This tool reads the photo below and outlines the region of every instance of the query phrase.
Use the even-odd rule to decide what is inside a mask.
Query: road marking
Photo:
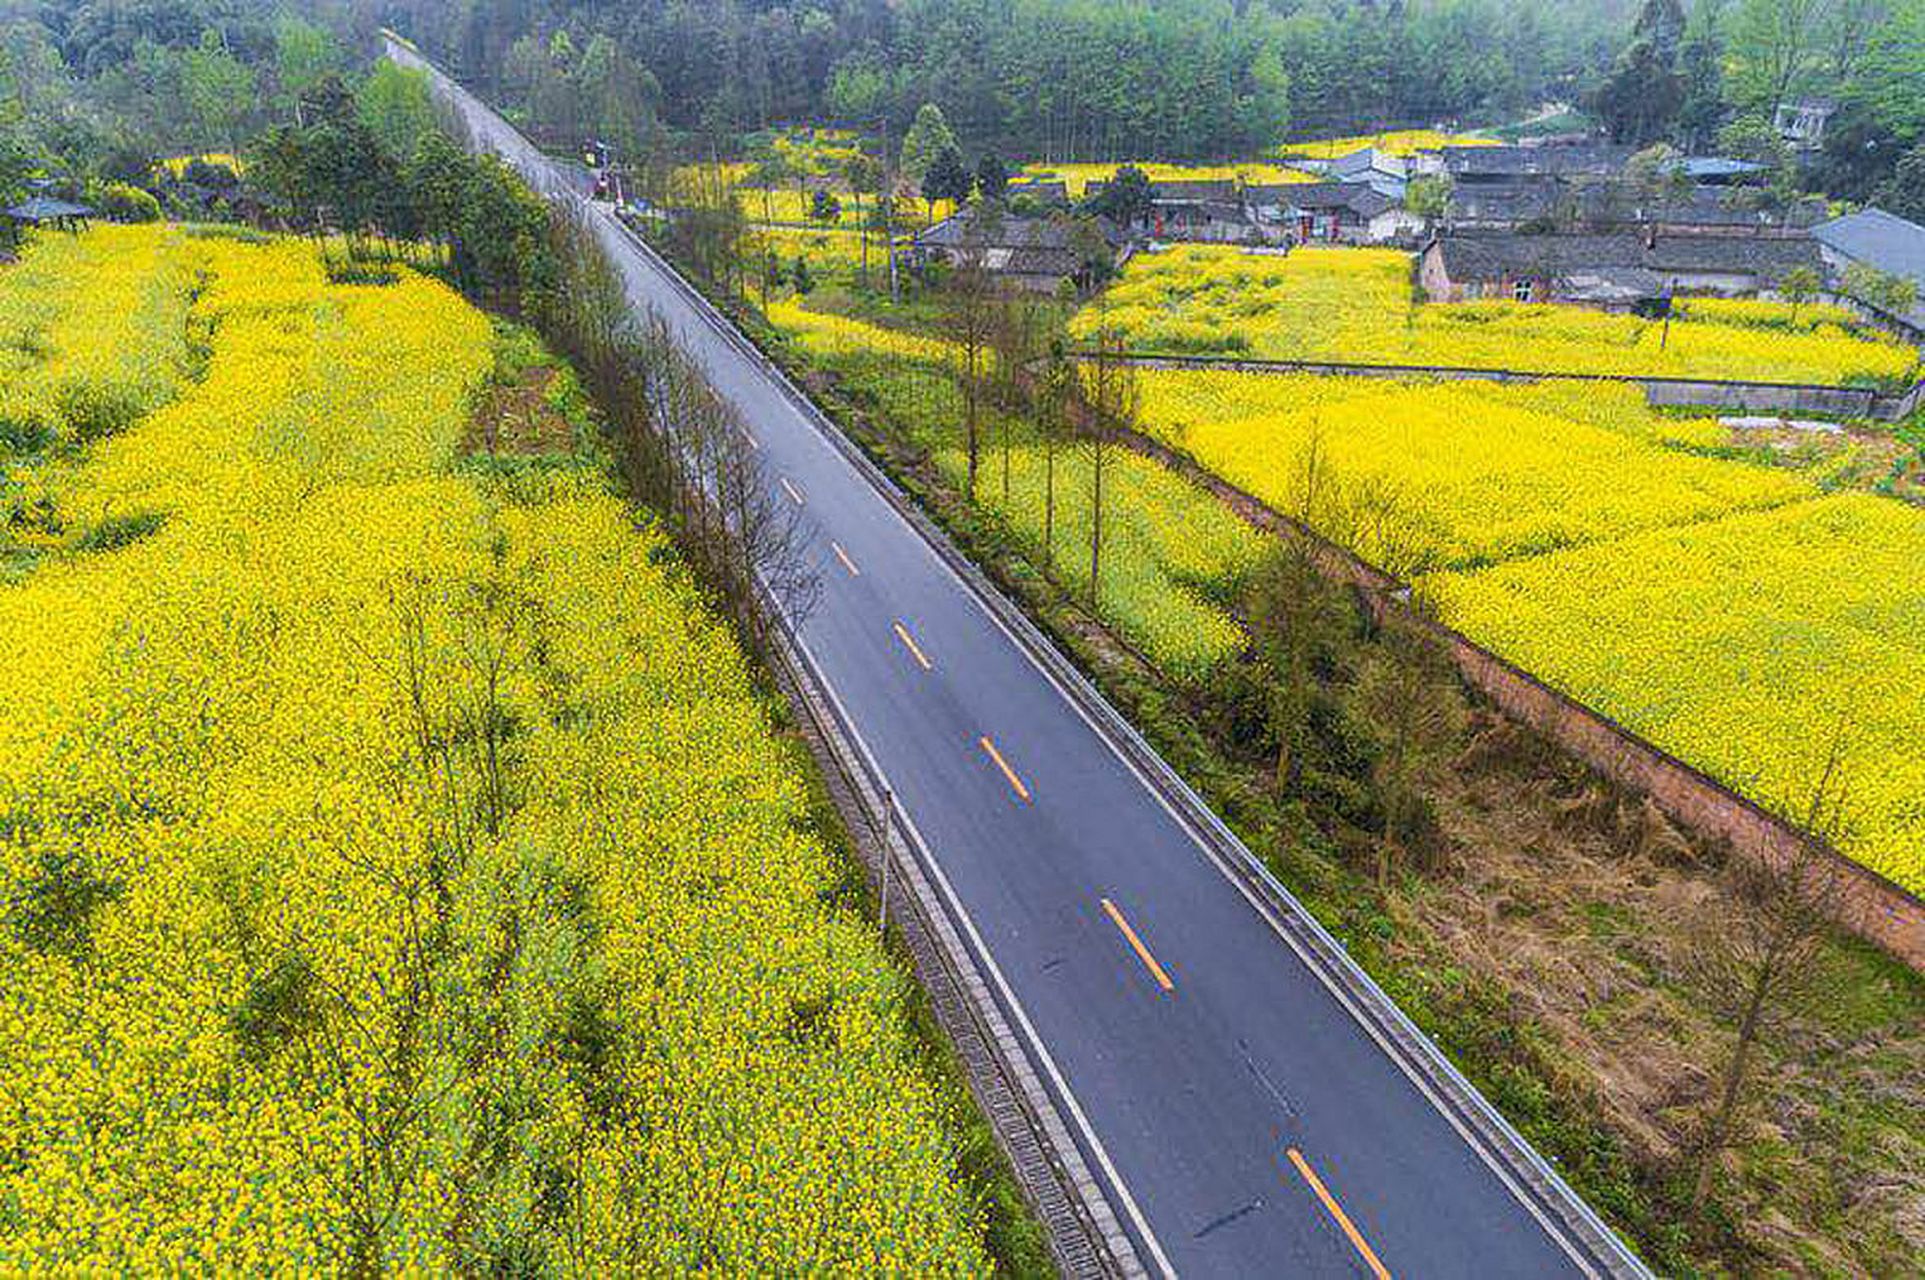
[[[803,496],[793,484],[785,477],[781,477],[778,482],[793,502],[799,507],[803,505],[804,501]]]
[[[852,577],[860,577],[860,571],[848,554],[840,544],[832,540],[831,545],[833,552],[842,565]]]
[[[898,621],[893,624],[893,628],[897,636],[908,649],[918,663],[925,671],[934,669],[931,663],[902,622]]]
[[[1020,778],[1005,760],[989,737],[985,735],[979,739],[980,745],[1003,774],[1010,785],[1024,803],[1031,802],[1031,794]]]
[[[1101,906],[1124,936],[1160,986],[1165,991],[1173,990],[1173,983],[1166,972],[1119,910],[1109,898],[1101,898]]]
[[[1391,1274],[1379,1260],[1366,1241],[1310,1166],[1298,1148],[1290,1147],[1286,1152],[1294,1166],[1322,1203],[1325,1209],[1340,1227],[1377,1280],[1391,1280]]]
[[[742,436],[751,448],[757,450],[761,448],[760,443],[746,424],[739,424],[739,429]]]

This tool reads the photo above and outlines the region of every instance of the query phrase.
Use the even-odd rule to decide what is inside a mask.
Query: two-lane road
[[[748,426],[777,501],[793,505],[819,564],[821,591],[799,634],[835,698],[883,770],[906,819],[983,953],[979,956],[1145,1264],[1166,1274],[1532,1277],[1636,1271],[1633,1260],[1582,1242],[1461,1119],[1284,935],[1271,912],[1131,760],[800,404],[639,246],[602,213],[591,214],[637,305],[660,313]],[[462,106],[479,139],[552,191],[568,181],[501,122],[467,98]]]

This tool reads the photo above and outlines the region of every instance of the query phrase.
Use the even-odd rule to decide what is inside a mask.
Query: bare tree
[[[994,392],[1000,409],[1001,487],[1004,503],[1010,501],[1012,433],[1017,415],[1030,407],[1028,366],[1036,353],[1038,325],[1034,299],[1005,297],[995,302],[990,329],[990,343],[993,353]]]
[[[1038,381],[1034,404],[1034,417],[1043,448],[1044,468],[1044,519],[1043,536],[1045,569],[1054,568],[1054,531],[1056,508],[1056,463],[1059,444],[1068,426],[1068,412],[1076,391],[1074,366],[1068,361],[1061,337],[1051,339],[1048,362]]]
[[[967,463],[966,494],[972,503],[976,500],[980,450],[979,434],[985,377],[995,319],[995,309],[990,278],[983,266],[981,249],[965,246],[959,253],[946,285],[945,329],[956,351],[957,381],[963,397],[965,446]]]
[[[1710,1196],[1721,1157],[1733,1144],[1757,1086],[1756,1057],[1761,1038],[1787,1021],[1807,1013],[1828,995],[1823,960],[1832,929],[1858,909],[1853,878],[1826,843],[1840,832],[1845,795],[1842,772],[1847,735],[1842,724],[1834,733],[1803,809],[1800,836],[1793,846],[1776,857],[1730,860],[1725,871],[1732,892],[1709,903],[1694,927],[1685,969],[1705,993],[1714,1013],[1732,1029],[1733,1039],[1718,1076],[1715,1101],[1696,1140],[1692,1211],[1699,1214]]]
[[[1091,462],[1090,606],[1099,606],[1105,509],[1105,473],[1112,432],[1132,430],[1140,410],[1140,391],[1134,367],[1125,360],[1125,337],[1121,332],[1105,326],[1097,332],[1094,353],[1084,387],[1084,415]]]
[[[1392,869],[1425,817],[1423,786],[1455,740],[1460,708],[1448,659],[1423,617],[1421,602],[1413,602],[1410,608],[1387,611],[1350,694],[1353,713],[1373,739],[1377,750],[1370,774],[1382,814],[1382,828],[1377,848],[1376,877],[1380,890],[1387,889]]]
[[[1343,593],[1322,573],[1315,548],[1307,537],[1294,533],[1281,536],[1249,580],[1246,609],[1252,635],[1264,660],[1263,676],[1271,732],[1276,744],[1275,786],[1280,795],[1294,789],[1301,779],[1304,751],[1320,685],[1320,670],[1339,646],[1351,620]]]

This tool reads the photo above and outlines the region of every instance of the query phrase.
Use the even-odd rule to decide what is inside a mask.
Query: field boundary
[[[768,611],[779,623],[772,648],[777,682],[800,715],[802,733],[823,772],[825,784],[872,876],[885,928],[895,905],[895,922],[938,1019],[963,1065],[972,1094],[1016,1172],[1018,1182],[1044,1226],[1052,1255],[1063,1275],[1071,1277],[1136,1277],[1148,1274],[1004,1017],[955,927],[951,923],[912,846],[913,829],[898,814],[895,802],[779,606],[771,604]]]
[[[1391,999],[1335,939],[1017,605],[995,587],[914,502],[776,364],[631,228],[609,219],[694,307],[720,339],[753,361],[813,428],[869,482],[1121,759],[1189,830],[1201,848],[1375,1041],[1586,1273],[1596,1276],[1643,1277],[1650,1274],[1631,1250]],[[1055,1152],[1068,1168],[1082,1163],[1081,1146],[1065,1128],[1070,1145]],[[945,911],[942,922],[967,934],[972,931],[966,916],[956,920]],[[1009,1064],[1042,1084],[1026,1057]],[[439,74],[436,79],[478,106],[479,101]],[[907,833],[924,857],[929,855],[910,827]],[[931,878],[942,883],[941,868],[931,860]],[[1098,1196],[1097,1222],[1110,1205]],[[1060,1114],[1053,1105],[1043,1113],[1045,1121]],[[1111,1237],[1133,1246],[1130,1235]]]
[[[1130,351],[1112,359],[1139,367],[1338,377],[1349,376],[1396,380],[1429,378],[1448,381],[1626,383],[1641,386],[1649,404],[1658,407],[1689,407],[1778,412],[1899,421],[1918,408],[1925,380],[1901,392],[1843,385],[1530,370],[1461,366],[1228,357]],[[1090,362],[1097,354],[1084,348],[1069,352],[1071,359]]]
[[[1135,772],[1173,808],[1224,873],[1274,925],[1281,939],[1306,962],[1391,1058],[1426,1094],[1531,1211],[1559,1226],[1565,1246],[1582,1254],[1584,1270],[1595,1276],[1642,1277],[1650,1274],[1635,1254],[1410,1019],[1301,902],[1278,879],[1020,607],[999,590],[932,520],[782,369],[634,231],[617,222],[729,343],[758,363],[778,388],[884,497],[980,601],[993,619],[1018,643]]]
[[[1212,473],[1193,457],[1136,431],[1111,430],[1119,443],[1168,467],[1212,493],[1243,520],[1264,531],[1308,538],[1326,575],[1360,588],[1374,614],[1396,611],[1424,626],[1445,646],[1462,678],[1513,720],[1539,732],[1614,783],[1648,796],[1663,812],[1703,838],[1725,844],[1734,855],[1765,865],[1785,865],[1815,839],[1704,771],[1659,748],[1633,730],[1548,683],[1443,622],[1408,607],[1406,584],[1245,490]],[[1840,895],[1839,925],[1925,974],[1925,899],[1818,840],[1828,863],[1844,872],[1850,891]]]

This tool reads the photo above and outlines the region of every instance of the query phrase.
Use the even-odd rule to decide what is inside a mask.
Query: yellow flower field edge
[[[1185,245],[1133,257],[1115,283],[1077,314],[1071,334],[1086,341],[1101,329],[1117,330],[1134,350],[1237,357],[1502,369],[1611,376],[1666,376],[1828,384],[1900,384],[1917,375],[1918,352],[1893,338],[1842,322],[1832,308],[1793,309],[1769,301],[1688,299],[1671,324],[1568,305],[1486,300],[1456,303],[1419,303],[1413,293],[1411,256],[1395,250],[1307,246],[1286,253],[1213,245]]]
[[[1097,613],[1174,676],[1198,680],[1243,647],[1247,639],[1228,609],[1240,581],[1262,555],[1262,538],[1204,493],[1149,459],[1112,445],[1104,451],[1103,545]],[[814,312],[790,298],[770,303],[766,318],[813,362],[830,369],[928,453],[951,488],[960,491],[968,482],[963,409],[954,345],[833,314]],[[1069,591],[1087,601],[1090,585],[1095,459],[1085,442],[1062,440],[1049,450],[1032,424],[991,408],[984,414],[978,499],[1035,564],[1046,566]]]
[[[50,482],[77,525],[143,510],[156,518],[143,536],[110,550],[75,547],[0,593],[0,1020],[7,1032],[0,1068],[0,1267],[95,1272],[322,1270],[984,1274],[981,1212],[960,1190],[941,1097],[916,1065],[905,1017],[906,983],[846,901],[844,870],[811,832],[805,787],[731,639],[680,574],[662,538],[582,469],[531,472],[511,485],[456,464],[457,443],[491,360],[491,325],[442,286],[406,272],[390,287],[329,285],[307,246],[200,240],[148,228],[149,250],[198,284],[187,317],[205,341],[204,371]]]
[[[1433,580],[1427,586],[1454,627],[1788,819],[1802,821],[1836,735],[1842,734],[1843,852],[1907,889],[1925,895],[1925,708],[1918,691],[1925,686],[1925,593],[1918,576],[1925,559],[1925,512],[1884,498],[1848,493],[1676,528],[1645,532],[1624,540]]]
[[[1253,373],[1148,370],[1141,375],[1144,429],[1279,511],[1303,516],[1326,535],[1399,576],[1480,566],[1749,508],[1778,505],[1810,495],[1810,483],[1793,473],[1675,452],[1662,443],[1672,424],[1659,426],[1624,402],[1636,390],[1585,389],[1596,401],[1579,417],[1566,404],[1563,389],[1526,386],[1502,389],[1471,381],[1418,385],[1375,379],[1282,378]],[[1304,472],[1314,461],[1329,477],[1320,494],[1303,494]]]
[[[1428,129],[1388,131],[1316,141],[1286,142],[1276,149],[1281,156],[1324,160],[1335,159],[1369,147],[1396,156],[1408,156],[1420,151],[1448,148],[1499,145],[1499,140],[1475,135],[1449,133]]]

